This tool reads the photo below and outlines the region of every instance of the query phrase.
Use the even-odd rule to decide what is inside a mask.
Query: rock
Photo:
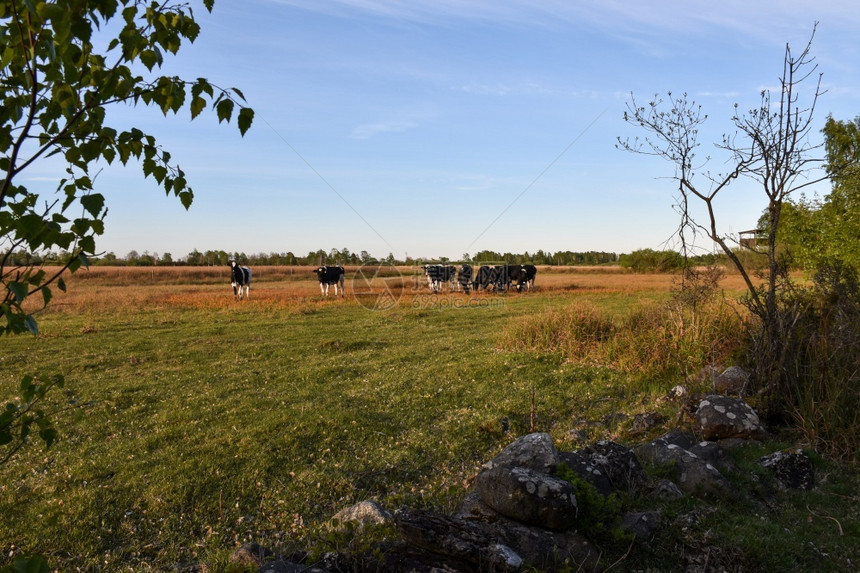
[[[700,402],[696,414],[697,422],[706,440],[716,440],[728,438],[753,438],[760,437],[765,433],[758,416],[752,408],[742,400],[716,395],[708,395]]]
[[[664,434],[661,438],[666,444],[673,444],[688,450],[697,443],[695,436],[689,432],[674,429]]]
[[[451,515],[460,518],[487,521],[493,521],[500,517],[500,514],[481,500],[478,492],[473,490],[466,494],[460,501]]]
[[[814,470],[811,461],[803,451],[799,449],[792,453],[781,451],[762,457],[759,461],[760,466],[770,469],[777,481],[783,489],[792,489],[811,490],[814,486]]]
[[[391,514],[383,509],[374,501],[366,500],[340,511],[331,518],[330,523],[332,527],[337,530],[341,530],[345,529],[348,523],[357,524],[359,529],[363,529],[366,525],[376,525],[385,523],[391,521]]]
[[[683,497],[683,493],[675,483],[667,479],[659,479],[649,495],[661,501],[670,501]]]
[[[482,502],[502,515],[527,524],[537,525],[554,530],[562,530],[574,526],[577,514],[577,505],[574,488],[570,483],[550,475],[541,473],[525,467],[515,467],[498,466],[482,471],[475,480],[475,487]]]
[[[700,442],[687,448],[693,454],[714,466],[721,472],[726,472],[733,471],[736,467],[733,461],[724,448],[720,444],[713,442]]]
[[[662,519],[659,511],[645,511],[643,512],[630,512],[625,514],[619,527],[622,531],[633,534],[639,539],[648,539],[652,537],[656,531],[660,528]]]
[[[560,570],[587,571],[597,570],[600,553],[589,541],[574,530],[561,531],[550,531],[543,528],[502,519],[489,524],[496,537],[506,545],[514,549],[525,561],[529,566],[541,571],[556,571]]]
[[[543,473],[551,474],[559,462],[559,457],[550,435],[546,433],[533,433],[522,437],[509,445],[499,454],[483,467],[488,468],[503,466],[528,468]]]
[[[647,476],[638,459],[632,450],[620,444],[606,440],[597,442],[578,451],[581,455],[585,456],[589,464],[600,469],[616,491],[635,491],[644,485],[647,481]]]
[[[261,566],[267,559],[271,559],[274,555],[272,551],[253,542],[249,542],[242,545],[233,552],[229,558],[230,563],[240,565],[248,565]]]
[[[688,389],[682,385],[676,385],[667,393],[666,398],[667,400],[676,401],[680,400],[686,397],[689,393]]]
[[[735,366],[727,367],[722,373],[713,376],[713,384],[715,393],[728,394],[736,394],[740,395],[746,388],[749,382],[750,376],[748,372],[742,368]]]
[[[590,457],[579,451],[575,452],[559,452],[560,461],[577,474],[582,479],[592,485],[603,497],[607,497],[616,491],[608,476],[598,464],[592,461]]]
[[[659,438],[636,448],[636,452],[642,459],[659,466],[667,466],[670,470],[672,479],[683,492],[696,494],[708,493],[721,495],[731,493],[731,488],[729,483],[721,473],[712,465],[706,462],[691,452],[667,441],[663,438]]]
[[[401,508],[394,513],[394,522],[406,541],[420,548],[474,564],[482,570],[497,571],[517,571],[522,565],[522,558],[512,549],[500,543],[491,530],[481,523],[443,515],[435,512],[405,508]]]

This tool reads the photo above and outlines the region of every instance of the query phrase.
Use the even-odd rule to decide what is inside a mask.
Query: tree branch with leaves
[[[95,184],[97,173],[107,165],[138,163],[144,178],[152,177],[168,196],[174,195],[187,210],[193,201],[193,192],[182,169],[152,135],[134,127],[121,130],[106,123],[106,109],[118,105],[154,107],[166,116],[188,110],[192,120],[210,108],[222,123],[235,119],[242,136],[249,130],[255,114],[238,88],[223,89],[204,78],[189,80],[160,73],[166,60],[201,33],[190,1],[177,0],[0,0],[0,223],[0,335],[39,333],[34,314],[49,305],[54,287],[65,290],[64,276],[88,265],[88,259],[96,253],[96,238],[104,233],[107,204]],[[64,384],[62,376],[35,377],[26,375],[0,414],[0,464],[2,465],[25,444],[34,425],[44,443],[50,445],[57,436],[50,417],[52,410],[43,406],[49,391]],[[64,162],[55,193],[44,196],[19,184],[20,176],[35,165],[52,157]],[[60,267],[45,268],[35,264],[21,264],[15,252],[42,253],[57,249],[70,254]],[[215,0],[201,0],[202,7],[211,12]]]

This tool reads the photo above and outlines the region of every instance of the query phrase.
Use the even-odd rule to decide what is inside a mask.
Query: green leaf
[[[23,283],[11,281],[5,285],[6,287],[14,296],[16,304],[20,304],[27,296],[28,290],[28,286]]]
[[[240,109],[237,121],[240,132],[243,136],[248,130],[251,126],[253,121],[254,115],[254,111],[252,108],[244,107],[240,108]]]
[[[217,114],[219,123],[226,120],[228,123],[231,118],[234,106],[234,104],[231,100],[227,99],[222,99],[217,105]]]
[[[99,217],[104,207],[105,201],[104,197],[99,192],[80,197],[80,202],[84,209],[94,217]]]
[[[24,325],[27,331],[28,331],[35,335],[39,334],[38,326],[36,321],[32,315],[27,315],[25,319],[25,323]]]
[[[193,191],[189,188],[187,188],[179,193],[179,198],[182,205],[187,209],[189,209],[193,201]]]
[[[197,117],[206,107],[206,101],[202,97],[194,96],[190,105],[191,117],[193,119]]]

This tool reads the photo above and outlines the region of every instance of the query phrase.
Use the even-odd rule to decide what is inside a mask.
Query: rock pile
[[[722,472],[733,469],[726,449],[766,435],[755,412],[741,400],[713,394],[701,400],[695,413],[699,431],[708,441],[697,443],[691,434],[675,430],[632,449],[611,441],[600,441],[573,452],[558,452],[548,433],[535,433],[521,437],[480,468],[471,489],[451,515],[403,507],[391,513],[369,500],[339,512],[331,521],[336,528],[349,521],[356,529],[387,523],[397,533],[362,556],[331,554],[317,564],[298,563],[301,559],[277,559],[265,548],[245,545],[236,552],[236,563],[256,562],[260,573],[359,571],[474,572],[478,571],[515,572],[526,568],[544,571],[571,570],[599,570],[611,564],[600,562],[601,552],[582,534],[584,517],[573,480],[560,477],[560,467],[572,473],[605,498],[617,493],[629,493],[660,501],[689,496],[729,497],[737,494]],[[814,486],[812,465],[802,451],[778,452],[761,459],[761,466],[771,469],[781,487],[808,489]],[[629,539],[647,540],[663,525],[660,511],[656,510],[631,512],[621,516],[617,526]],[[661,468],[661,478],[649,476],[643,466]]]

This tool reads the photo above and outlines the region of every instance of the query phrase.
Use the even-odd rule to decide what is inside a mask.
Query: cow
[[[443,283],[447,283],[450,289],[456,279],[457,273],[456,267],[450,265],[432,264],[427,264],[422,267],[428,280],[428,286],[433,293],[439,292]]]
[[[495,292],[501,292],[507,286],[507,266],[502,265],[496,266],[483,266],[479,267],[475,280],[473,285],[476,291],[483,290],[488,290],[491,286]]]
[[[514,285],[519,293],[524,288],[529,291],[534,283],[537,270],[535,266],[530,264],[528,265],[511,265],[507,267],[508,271],[508,276],[510,283]]]
[[[230,262],[231,270],[231,283],[235,298],[241,300],[245,297],[249,297],[249,290],[251,281],[252,273],[251,269],[246,266],[240,266],[235,260]]]
[[[472,282],[471,282],[473,271],[471,265],[463,263],[459,268],[457,275],[457,284],[459,288],[463,290],[464,293],[469,293]]]
[[[531,264],[526,264],[521,266],[526,273],[525,280],[526,278],[525,285],[526,290],[531,290],[534,286],[537,270],[536,266]]]
[[[338,284],[340,285],[342,298],[344,295],[345,272],[343,266],[320,266],[314,271],[319,279],[321,293],[327,296],[331,285],[334,285],[334,293],[336,297],[338,293]]]

